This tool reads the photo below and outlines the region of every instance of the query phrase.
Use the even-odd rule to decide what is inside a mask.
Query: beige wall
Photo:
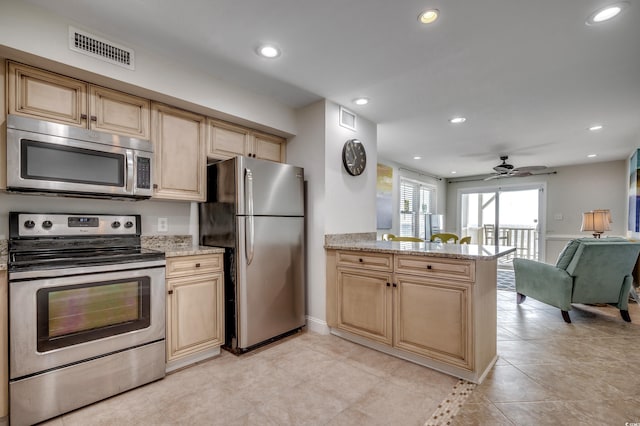
[[[626,235],[627,202],[626,198],[627,184],[627,160],[614,161],[556,168],[557,174],[505,179],[499,180],[449,183],[447,193],[447,223],[457,223],[457,215],[460,190],[471,188],[485,188],[533,183],[540,183],[546,186],[545,200],[546,212],[542,226],[545,231],[545,261],[554,262],[560,250],[570,238],[590,236],[580,231],[582,212],[597,209],[605,208],[611,210],[613,222],[610,231],[604,235]]]
[[[375,232],[376,221],[375,210],[375,196],[377,149],[377,126],[361,117],[357,117],[357,131],[338,126],[339,105],[324,99],[300,110],[297,115],[298,132],[287,147],[287,158],[290,163],[304,167],[307,184],[306,238],[307,248],[307,311],[309,328],[318,332],[328,332],[326,321],[326,282],[324,240],[324,234],[367,232]],[[367,165],[363,174],[357,177],[351,176],[344,170],[341,157],[344,141],[355,138],[361,140],[366,147],[367,157]]]

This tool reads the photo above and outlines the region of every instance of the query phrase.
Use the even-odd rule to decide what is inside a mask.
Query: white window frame
[[[399,211],[398,236],[406,236],[424,238],[425,230],[421,229],[420,214],[435,214],[437,211],[437,188],[435,185],[416,179],[400,176],[399,193]],[[404,189],[405,185],[413,186],[414,193],[411,200],[405,205]],[[427,205],[426,211],[422,208],[425,204],[422,199],[421,193],[424,189],[430,193],[430,201]],[[406,223],[403,227],[403,219],[405,220],[410,217],[411,223],[410,225],[411,231],[407,232]]]

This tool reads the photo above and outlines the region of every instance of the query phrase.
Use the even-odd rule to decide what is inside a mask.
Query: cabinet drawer
[[[170,278],[196,274],[222,271],[223,267],[222,254],[212,254],[208,255],[197,255],[166,258],[166,277]]]
[[[475,281],[475,263],[470,260],[457,260],[442,258],[411,256],[396,255],[395,272],[400,273],[450,279],[455,279],[465,281]]]
[[[385,254],[367,253],[351,251],[339,251],[336,253],[337,263],[338,266],[344,266],[359,267],[369,269],[385,271],[391,271],[393,266],[392,255],[390,254]]]

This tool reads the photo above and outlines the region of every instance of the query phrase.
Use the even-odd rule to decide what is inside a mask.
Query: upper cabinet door
[[[213,119],[208,119],[208,138],[207,157],[214,159],[222,160],[238,156],[244,156],[268,160],[276,162],[285,162],[285,148],[286,140],[279,137],[255,131],[250,129]]]
[[[146,99],[105,88],[96,86],[90,86],[90,118],[89,127],[94,130],[125,135],[143,139],[150,139],[150,134],[149,124],[150,118],[150,101]]]
[[[285,154],[286,140],[276,136],[255,132],[254,131],[253,151],[254,157],[272,161],[285,163]]]
[[[161,104],[152,103],[151,112],[151,138],[154,148],[155,167],[154,176],[154,198],[197,201],[204,201],[206,196],[206,156],[205,137],[206,125],[204,116],[185,111]]]
[[[241,127],[232,125],[218,120],[208,119],[208,131],[209,129],[207,156],[217,159],[226,159],[238,156],[249,154],[249,143],[250,141],[249,130]]]
[[[9,63],[8,78],[8,110],[10,114],[22,115],[79,127],[86,127],[87,119],[87,83],[47,72],[20,64]]]

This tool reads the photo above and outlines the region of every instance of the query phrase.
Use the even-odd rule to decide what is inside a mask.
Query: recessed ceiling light
[[[418,19],[422,24],[430,24],[434,22],[438,19],[439,13],[440,12],[436,9],[428,9],[419,14]]]
[[[588,130],[593,131],[597,131],[602,129],[604,127],[601,125],[594,125],[588,128],[590,129]]]
[[[279,49],[272,45],[266,44],[259,47],[258,46],[257,52],[260,56],[271,59],[274,58],[279,57],[281,53]]]
[[[449,120],[451,124],[460,124],[465,122],[466,120],[466,118],[464,117],[454,117]]]
[[[414,156],[413,159],[415,160],[419,160],[423,157],[419,156]]]
[[[597,154],[591,154],[587,155],[588,158],[592,158],[597,157]]]
[[[456,171],[451,171],[451,174],[455,174],[458,172]]]
[[[586,22],[587,25],[591,25],[596,24],[607,21],[611,19],[620,14],[621,11],[627,6],[627,2],[621,2],[619,3],[613,4],[600,9],[599,9],[590,15]]]
[[[353,100],[353,104],[354,103],[357,105],[365,105],[369,103],[369,99],[365,97],[360,97],[362,98],[357,98]]]

